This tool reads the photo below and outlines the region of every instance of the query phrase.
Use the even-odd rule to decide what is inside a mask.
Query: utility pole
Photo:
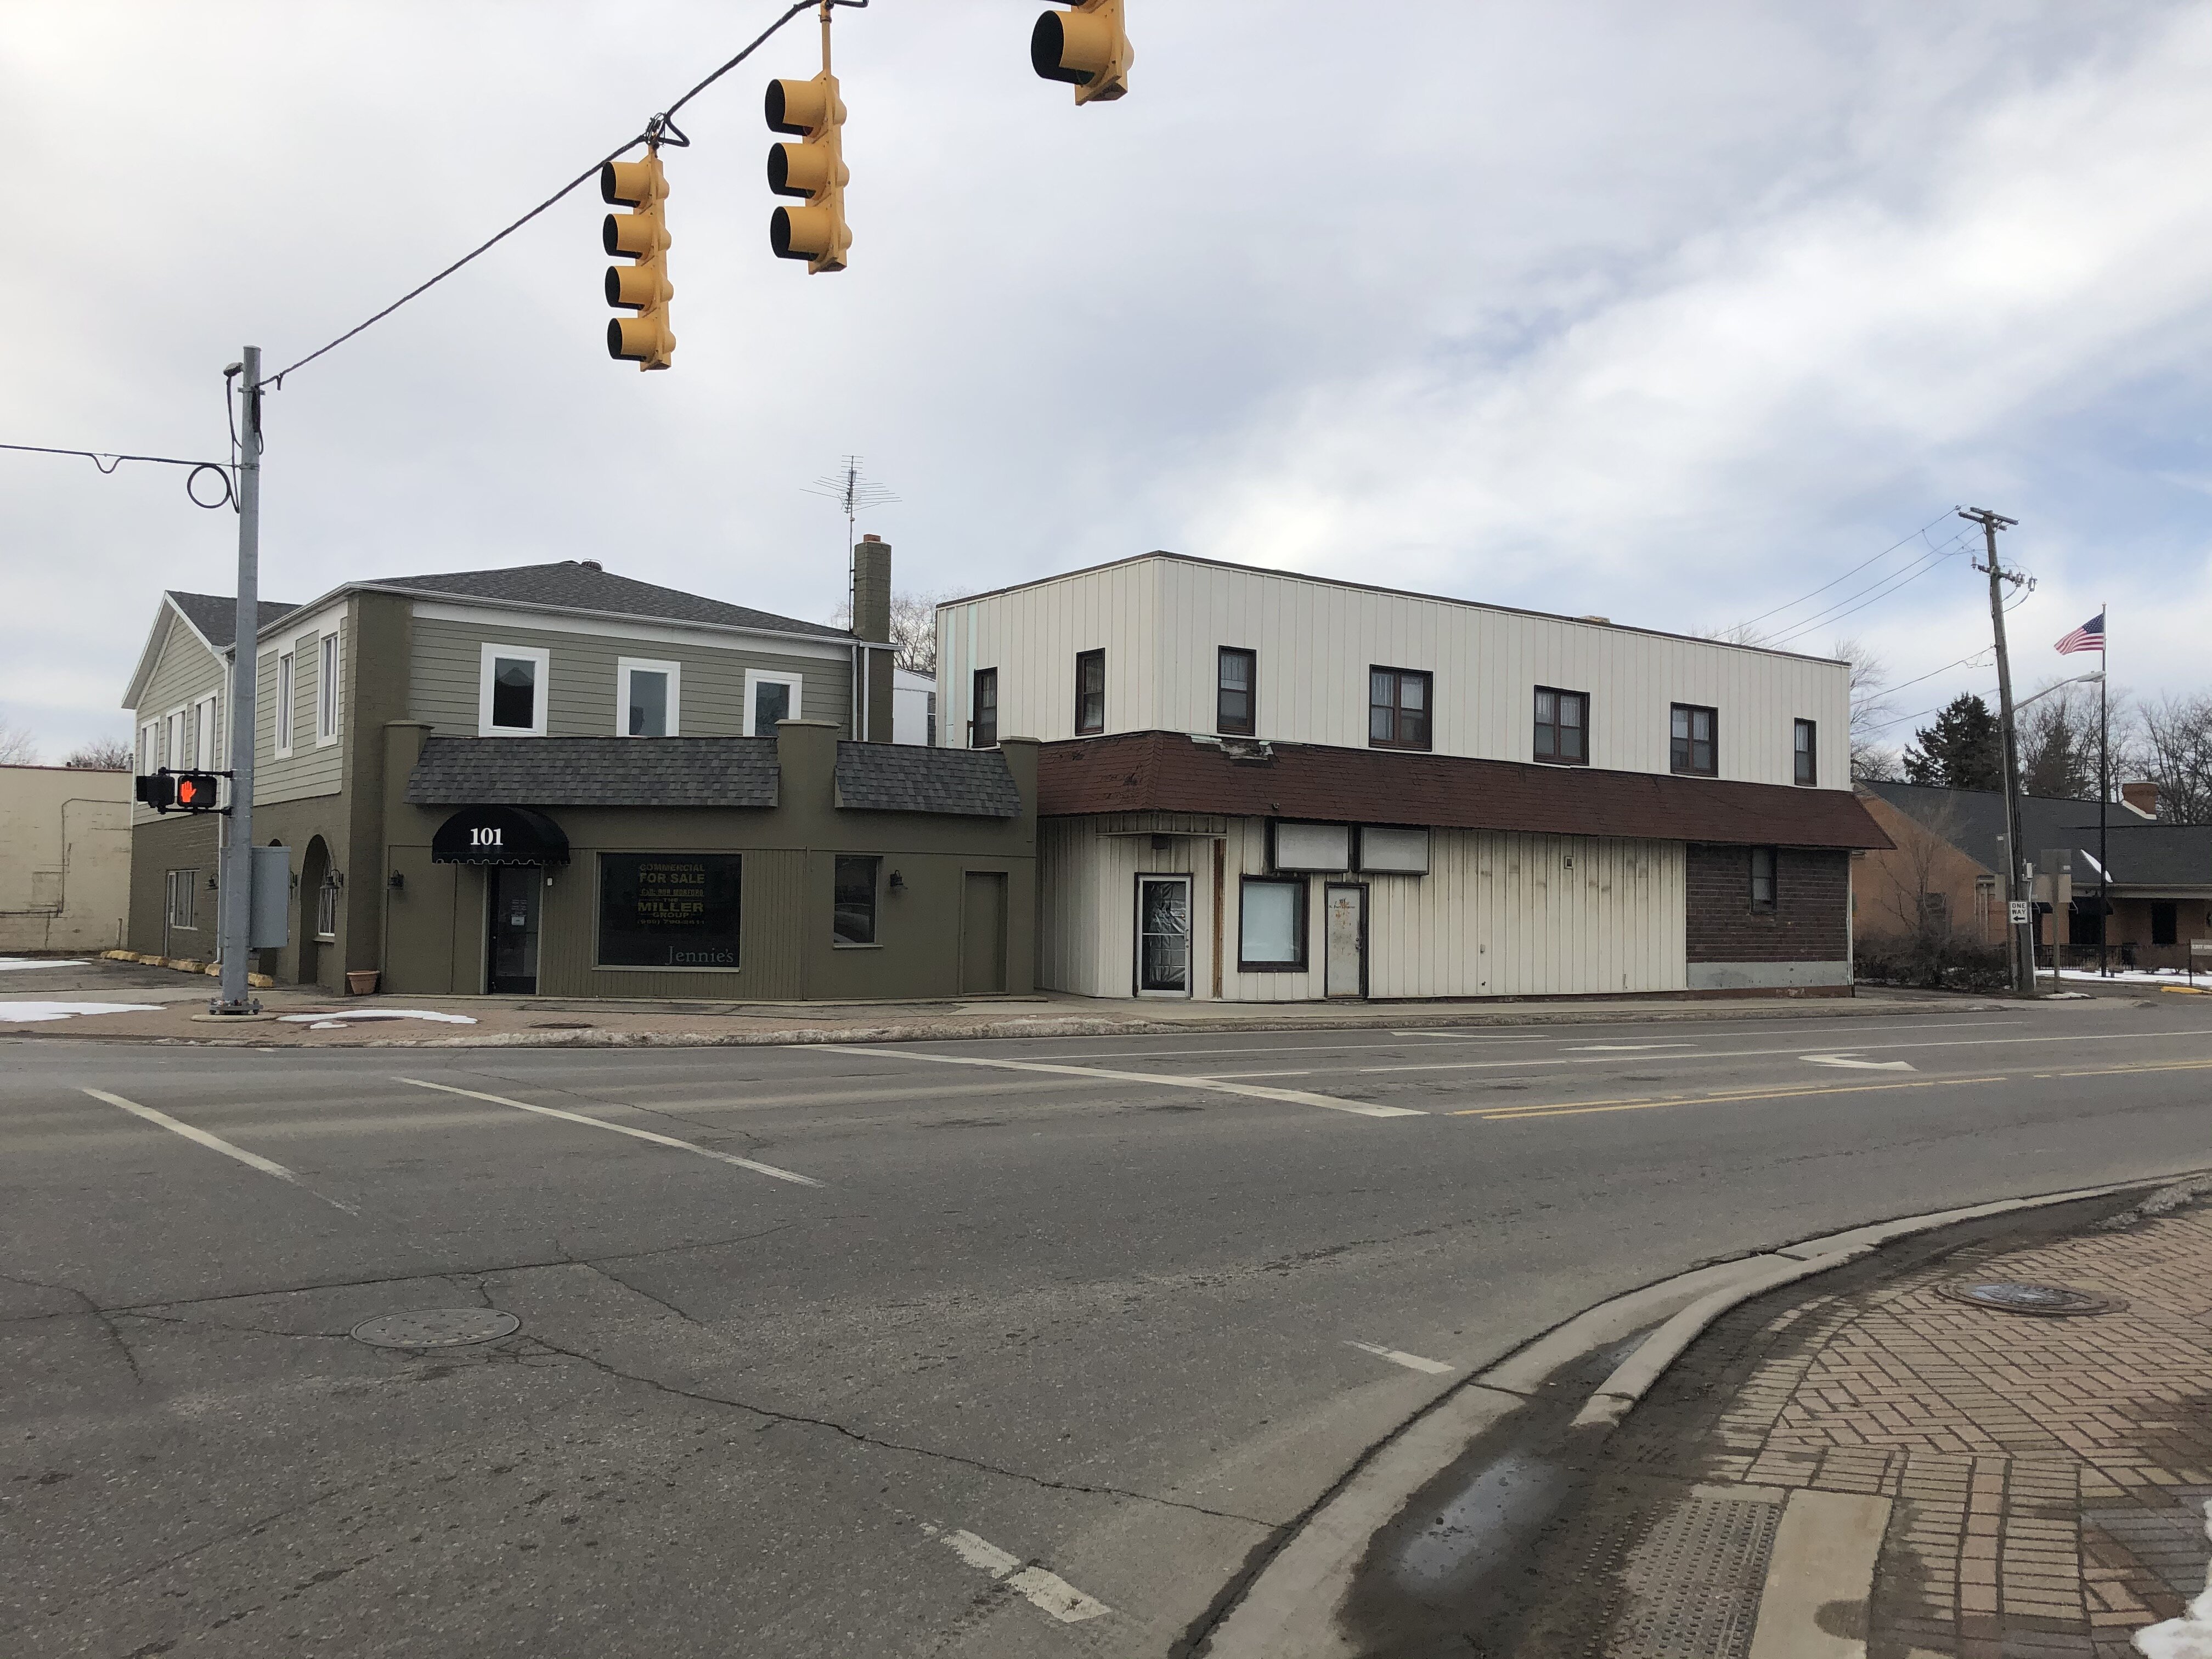
[[[2027,919],[2009,924],[2013,938],[2013,980],[2015,994],[2030,997],[2035,994],[2032,885],[2027,879],[2021,815],[2015,715],[2003,618],[2003,582],[2022,586],[2028,579],[2002,568],[1996,548],[1998,529],[2014,527],[2018,521],[1984,509],[1959,509],[1959,516],[1980,525],[1984,532],[1988,562],[1973,568],[1987,573],[2000,696],[2000,739],[2006,821],[2007,852],[2006,888],[2008,919],[2023,901],[2030,902]]]
[[[248,345],[232,370],[239,378],[242,407],[237,470],[239,532],[229,752],[232,792],[219,894],[220,994],[210,1005],[210,1013],[237,1016],[258,1012],[259,1005],[249,996],[252,854],[252,812],[254,781],[258,650],[258,550],[261,435],[261,352]]]
[[[2108,892],[2107,804],[2112,792],[2109,763],[2109,720],[2108,691],[2111,659],[2110,651],[2108,602],[2100,601],[2100,620],[2103,626],[2100,654],[2100,783],[2098,919],[2100,978],[2109,976],[2110,907]]]

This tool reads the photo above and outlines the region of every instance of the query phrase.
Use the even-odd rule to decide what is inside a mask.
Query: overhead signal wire
[[[470,264],[599,174],[601,167],[646,143],[661,142],[679,144],[689,143],[670,120],[683,106],[742,63],[790,21],[820,3],[865,7],[868,0],[797,0],[746,46],[678,98],[648,123],[647,130],[593,163],[544,201],[425,282],[358,325],[281,370],[264,377],[261,385],[280,390],[286,377],[367,330]]]
[[[197,505],[209,508],[220,507],[231,499],[231,483],[227,464],[198,459],[0,442],[0,450],[88,458],[103,475],[112,475],[124,462],[133,462],[182,466],[190,469],[186,480],[187,495]],[[193,490],[193,483],[203,471],[215,472],[223,483],[224,494],[213,502],[201,501]]]

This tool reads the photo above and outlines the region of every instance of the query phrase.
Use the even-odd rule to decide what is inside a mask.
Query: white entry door
[[[1359,884],[1329,884],[1325,891],[1325,994],[1330,998],[1361,999],[1366,995],[1367,887]]]
[[[1188,997],[1190,994],[1191,952],[1191,878],[1188,876],[1147,876],[1138,878],[1137,930],[1137,988],[1139,995]]]

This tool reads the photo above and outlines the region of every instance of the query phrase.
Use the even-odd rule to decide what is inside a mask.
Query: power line
[[[1739,626],[1748,629],[1768,617],[1793,608],[1818,595],[1918,538],[1925,538],[1927,532],[1950,515],[1946,512],[1911,534],[1808,593],[1752,618]]]
[[[815,6],[817,0],[798,0],[744,48],[684,94],[649,122],[646,131],[603,157],[532,210],[424,283],[349,330],[266,379],[261,384],[281,390],[285,377],[368,329],[496,246],[599,174],[603,167],[647,142],[689,143],[670,120],[684,106],[744,61],[791,21]],[[869,0],[821,0],[821,3],[865,8]]]
[[[1771,642],[1778,647],[1869,606],[1939,568],[1945,560],[1960,556],[1964,550],[1957,545],[1936,546],[1902,572],[1887,575],[1869,586],[1857,591],[1800,623],[1791,624]]]

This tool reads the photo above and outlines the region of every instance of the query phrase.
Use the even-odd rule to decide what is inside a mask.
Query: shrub
[[[1862,934],[1854,940],[1854,977],[1862,981],[1921,988],[1970,990],[2002,990],[2010,988],[2010,963],[2008,951],[2001,945],[1978,944],[1954,934],[1925,930],[1909,934]]]

